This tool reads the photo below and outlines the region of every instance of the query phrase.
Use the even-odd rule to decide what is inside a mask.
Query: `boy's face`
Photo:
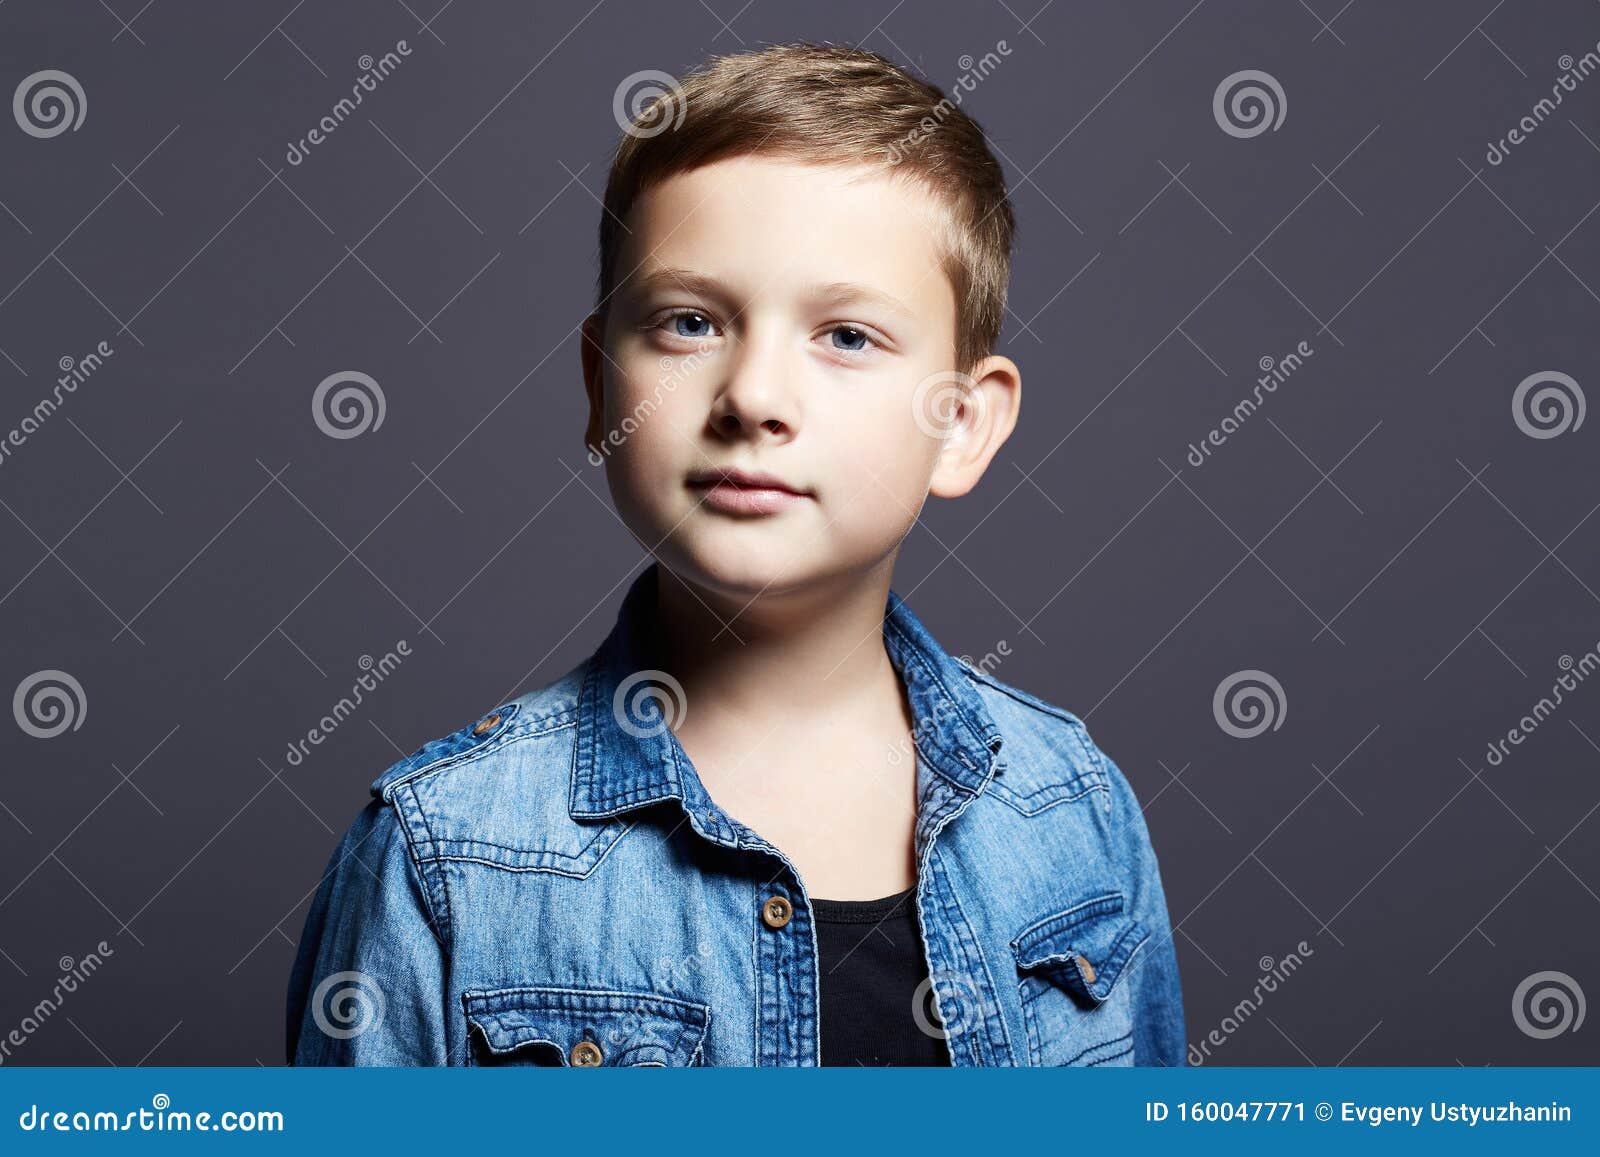
[[[971,374],[976,383],[955,406],[956,301],[933,240],[937,207],[922,190],[867,168],[841,169],[761,157],[739,157],[671,177],[635,201],[617,266],[619,282],[603,330],[592,317],[585,329],[584,364],[591,409],[586,442],[605,457],[611,494],[627,527],[671,572],[708,590],[746,598],[774,594],[890,564],[930,492],[950,497],[970,490],[1014,424],[1019,384],[1014,364],[989,357]],[[719,477],[724,469],[762,475],[792,492]]]

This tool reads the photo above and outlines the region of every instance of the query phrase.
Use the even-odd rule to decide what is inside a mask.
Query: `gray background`
[[[966,501],[933,503],[908,541],[896,585],[951,652],[980,656],[1008,642],[997,676],[1078,712],[1140,792],[1163,866],[1195,1043],[1251,993],[1261,963],[1308,943],[1314,954],[1213,1056],[1212,1064],[1593,1063],[1600,1025],[1538,1041],[1516,1027],[1511,996],[1525,976],[1553,969],[1600,993],[1600,680],[1585,685],[1498,768],[1484,754],[1600,636],[1599,417],[1554,439],[1527,437],[1512,419],[1511,391],[1538,370],[1600,384],[1600,79],[1590,79],[1498,167],[1484,155],[1600,36],[1600,7],[1586,0],[1534,3],[875,3],[485,4],[374,0],[326,5],[11,1],[0,7],[0,97],[41,68],[71,72],[88,97],[81,129],[37,140],[0,115],[0,435],[50,392],[57,362],[109,340],[115,356],[0,468],[0,692],[58,668],[84,686],[83,725],[49,740],[0,727],[0,1035],[51,992],[59,963],[108,940],[116,955],[11,1057],[11,1063],[280,1063],[284,985],[310,891],[377,771],[503,699],[553,679],[597,645],[642,560],[585,457],[576,329],[592,299],[594,235],[619,83],[645,68],[680,74],[707,55],[793,38],[858,43],[913,65],[943,86],[1004,39],[1010,54],[965,100],[1005,162],[1022,222],[1004,348],[1025,370],[1023,421],[987,479]],[[311,391],[342,369],[373,375],[388,403],[383,426],[347,441],[318,431]],[[1243,669],[1265,669],[1285,688],[1282,726],[1247,741],[1224,733],[1211,706],[1218,683]],[[1280,129],[1236,140],[1212,116],[1216,85],[1242,68],[1271,72],[1288,98]],[[1258,363],[1306,340],[1315,356],[1198,470],[1184,456],[1250,391]],[[413,656],[300,767],[284,754],[354,683],[361,655],[380,656],[406,638]],[[397,39],[413,54],[299,167],[284,155]]]

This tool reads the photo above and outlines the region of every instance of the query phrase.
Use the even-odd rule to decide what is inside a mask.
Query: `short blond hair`
[[[798,43],[715,57],[645,103],[627,127],[610,167],[599,231],[598,312],[602,313],[618,286],[616,265],[629,210],[644,192],[667,178],[726,158],[765,154],[809,163],[881,165],[886,171],[920,183],[941,207],[944,226],[936,240],[956,301],[956,367],[966,371],[994,350],[1003,321],[1016,223],[1002,172],[979,125],[940,90],[878,54],[860,48]]]

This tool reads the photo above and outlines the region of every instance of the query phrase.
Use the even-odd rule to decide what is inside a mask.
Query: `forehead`
[[[914,182],[895,180],[880,168],[825,166],[769,157],[747,156],[722,160],[669,178],[642,194],[632,209],[618,272],[639,276],[658,268],[690,269],[716,278],[744,294],[781,293],[785,287],[847,282],[869,286],[897,297],[927,320],[953,314],[954,299],[935,239],[942,211],[930,193]]]

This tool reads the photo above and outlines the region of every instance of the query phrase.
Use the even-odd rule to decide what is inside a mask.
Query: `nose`
[[[749,438],[781,442],[792,440],[798,432],[800,418],[798,402],[792,387],[794,368],[788,364],[780,342],[772,339],[760,340],[753,333],[727,363],[727,375],[712,405],[709,420],[714,433],[725,439]]]

